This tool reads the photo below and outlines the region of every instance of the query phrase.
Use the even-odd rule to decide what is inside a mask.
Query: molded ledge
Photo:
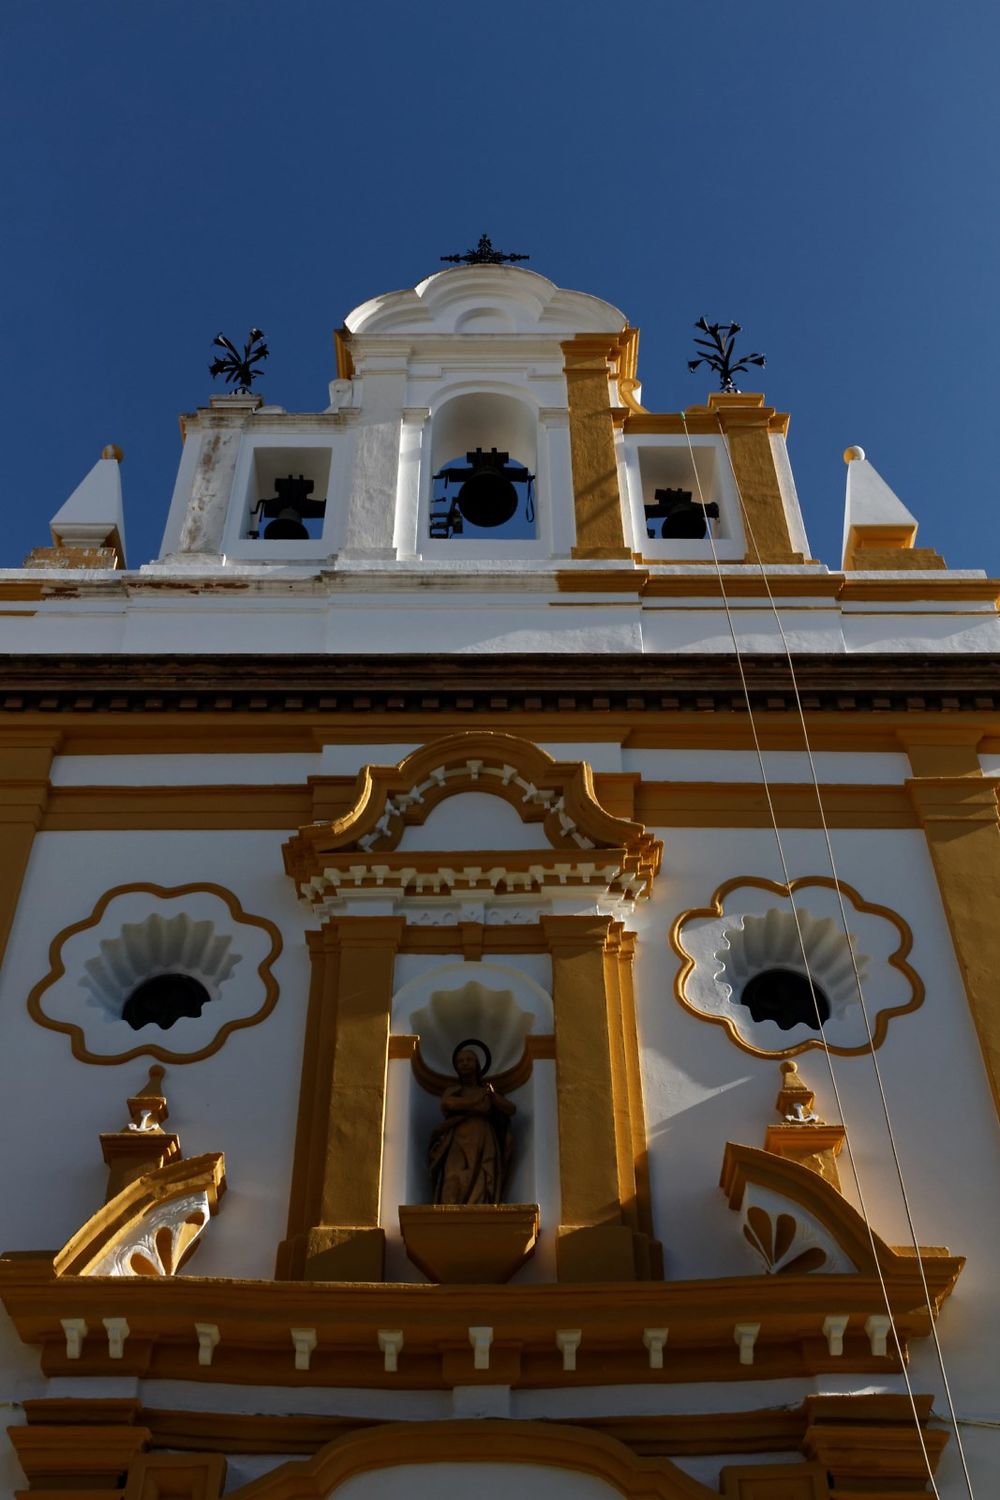
[[[533,1254],[539,1230],[539,1207],[535,1204],[512,1205],[400,1205],[398,1220],[409,1259],[435,1283],[495,1284],[507,1282]]]

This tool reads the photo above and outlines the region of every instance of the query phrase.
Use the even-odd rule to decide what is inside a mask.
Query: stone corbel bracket
[[[648,895],[662,856],[662,844],[640,824],[610,815],[597,800],[590,766],[584,762],[559,762],[527,740],[491,731],[469,731],[426,744],[394,766],[364,766],[358,775],[353,806],[333,822],[303,827],[284,845],[285,867],[304,897],[314,903],[367,887],[408,896],[449,896],[459,893],[538,895],[547,889],[599,888],[617,898],[629,900]],[[422,824],[442,800],[465,791],[495,795],[510,804],[524,823],[540,823],[540,850],[468,855],[459,863],[453,854],[395,854],[407,826]]]
[[[921,1334],[930,1330],[920,1271],[921,1264],[935,1317],[954,1286],[965,1261],[940,1248],[920,1246],[919,1250],[890,1248],[868,1225],[863,1217],[830,1182],[806,1166],[768,1152],[730,1142],[726,1145],[720,1182],[732,1208],[741,1214],[743,1235],[763,1261],[769,1274],[794,1278],[814,1271],[823,1273],[823,1279],[856,1275],[868,1278],[882,1274],[895,1318],[904,1307],[917,1318]],[[859,1322],[850,1332],[859,1337],[863,1331]]]
[[[226,1185],[224,1155],[213,1153],[171,1162],[135,1180],[104,1204],[52,1259],[55,1277],[76,1276],[148,1277],[173,1275],[190,1257],[211,1216],[215,1214]]]

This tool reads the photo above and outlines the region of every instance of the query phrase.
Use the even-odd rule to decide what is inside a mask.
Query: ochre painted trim
[[[381,1281],[385,1236],[379,1225],[386,1078],[395,958],[405,925],[403,917],[351,917],[336,918],[308,937],[313,976],[309,1000],[287,1237],[278,1251],[279,1274],[316,1280]]]
[[[549,888],[583,884],[614,893],[647,894],[660,864],[663,846],[638,823],[612,816],[597,800],[591,768],[586,762],[558,762],[533,743],[493,731],[470,731],[420,747],[396,766],[365,766],[359,771],[353,805],[331,824],[307,824],[284,845],[285,867],[301,894],[315,904],[326,900],[330,890],[377,888],[388,894],[452,893],[504,889],[537,895]],[[399,847],[408,825],[421,824],[443,799],[466,792],[496,795],[514,808],[523,823],[541,823],[540,847],[530,850],[409,851]]]
[[[1000,1116],[1000,1014],[996,999],[997,976],[1000,972],[1000,926],[996,920],[1000,905],[1000,832],[997,821],[997,781],[981,775],[975,744],[912,742],[908,748],[915,775],[905,786],[925,835],[996,1109]]]
[[[52,759],[60,744],[61,732],[50,724],[48,729],[30,730],[19,729],[0,735],[0,961],[4,954],[18,905],[35,835],[42,825],[49,793],[49,778]]]
[[[909,1248],[900,1251],[889,1246],[831,1182],[800,1162],[752,1147],[726,1142],[720,1184],[733,1210],[741,1208],[747,1187],[751,1183],[767,1189],[774,1196],[799,1206],[824,1226],[862,1276],[875,1274],[878,1266],[889,1280],[907,1271],[915,1259]],[[965,1262],[964,1257],[953,1257],[939,1247],[919,1246],[935,1314],[952,1291]]]
[[[20,1464],[33,1490],[55,1489],[61,1491],[74,1486],[93,1492],[106,1488],[120,1494],[119,1479],[136,1455],[148,1445],[151,1436],[147,1428],[131,1425],[101,1426],[80,1425],[53,1427],[28,1425],[8,1427],[7,1432]]]
[[[129,1467],[123,1500],[216,1500],[222,1495],[226,1474],[226,1461],[223,1456],[211,1454],[195,1455],[185,1454],[144,1453],[136,1456]]]
[[[815,1435],[825,1426],[846,1424],[868,1431],[893,1433],[900,1427],[913,1429],[913,1412],[907,1396],[865,1394],[806,1398],[797,1408],[770,1407],[731,1412],[703,1412],[623,1417],[576,1418],[572,1425],[596,1431],[627,1446],[639,1457],[801,1452],[809,1429]],[[341,1416],[144,1408],[138,1400],[42,1398],[23,1402],[29,1426],[49,1432],[52,1451],[65,1451],[73,1442],[63,1434],[81,1427],[141,1427],[150,1434],[150,1447],[186,1453],[312,1455],[334,1439],[356,1431],[384,1426],[380,1419]],[[919,1423],[924,1428],[931,1417],[932,1397],[915,1395]]]
[[[404,1465],[501,1463],[511,1465],[511,1486],[516,1486],[516,1466],[527,1464],[588,1474],[602,1481],[630,1500],[711,1500],[715,1493],[687,1476],[666,1458],[639,1458],[621,1443],[590,1429],[546,1422],[479,1420],[392,1423],[336,1439],[308,1461],[286,1464],[260,1479],[231,1492],[231,1500],[324,1500],[355,1476]]]
[[[616,368],[618,395],[624,406],[613,412],[613,418],[619,426],[629,413],[645,414],[645,410],[636,396],[640,383],[637,376],[639,329],[631,326],[618,335]]]
[[[254,787],[53,787],[40,826],[40,832],[166,828],[265,829],[288,831],[308,822],[326,788],[310,777],[311,793],[299,787],[270,787],[259,793]],[[750,782],[647,781],[635,773],[593,773],[594,796],[611,817],[648,827],[770,827],[770,814],[761,784]],[[915,828],[922,825],[902,784],[824,783],[819,786],[829,827]],[[768,784],[781,827],[821,827],[815,789],[807,781]],[[348,804],[342,786],[355,787],[354,778],[329,778],[336,783],[323,799],[318,815],[339,822]],[[751,733],[746,729],[746,749],[752,749]],[[838,742],[837,748],[849,753],[849,747]]]
[[[102,895],[88,917],[61,930],[49,945],[49,971],[32,989],[27,998],[27,1009],[33,1020],[41,1026],[70,1036],[73,1056],[83,1062],[105,1065],[114,1065],[145,1055],[163,1062],[186,1063],[202,1060],[218,1051],[232,1032],[261,1022],[272,1012],[280,990],[272,967],[282,949],[282,936],[276,925],[267,918],[246,913],[233,891],[213,883],[196,883],[168,888],[145,882],[136,882],[111,888]],[[179,1053],[147,1040],[134,1047],[113,1055],[94,1054],[88,1050],[83,1029],[73,1023],[49,1018],[41,1009],[41,997],[65,972],[62,951],[67,940],[81,931],[98,926],[109,903],[117,896],[132,892],[145,892],[163,899],[173,899],[190,893],[207,892],[220,898],[227,906],[235,922],[261,928],[271,939],[271,947],[256,969],[266,992],[263,1004],[253,1015],[226,1022],[207,1046],[189,1053]]]
[[[92,1215],[53,1258],[53,1267],[57,1276],[83,1276],[93,1274],[93,1269],[115,1246],[133,1239],[140,1229],[143,1220],[156,1208],[197,1193],[205,1193],[210,1213],[214,1215],[226,1186],[224,1157],[220,1152],[189,1158],[177,1159],[132,1181]],[[172,1269],[177,1271],[188,1257],[183,1255]],[[194,1238],[190,1248],[195,1249],[199,1241]]]
[[[824,1049],[836,1055],[849,1056],[865,1054],[871,1050],[868,1043],[854,1047],[835,1046],[819,1037],[779,1050],[757,1049],[742,1036],[730,1017],[709,1015],[695,1008],[687,999],[685,985],[696,963],[684,947],[681,938],[683,928],[689,921],[720,916],[723,912],[725,899],[732,890],[742,886],[751,886],[788,898],[790,894],[812,887],[839,889],[855,909],[882,917],[895,927],[899,935],[899,944],[886,961],[903,975],[910,987],[911,997],[905,1004],[879,1010],[872,1023],[873,1048],[881,1047],[892,1018],[914,1011],[923,1003],[925,992],[923,981],[906,959],[912,948],[912,931],[900,915],[884,905],[868,902],[848,883],[823,876],[798,877],[786,885],[758,877],[737,876],[719,885],[707,906],[683,911],[674,921],[669,936],[670,945],[683,962],[675,978],[675,995],[685,1010],[699,1020],[724,1027],[731,1040],[743,1050],[756,1056],[774,1058],[791,1057],[814,1048]]]
[[[561,1281],[628,1281],[662,1274],[659,1248],[653,1240],[645,1200],[645,1124],[640,1077],[628,1060],[633,1048],[631,997],[622,975],[623,951],[630,953],[635,938],[609,917],[541,915],[540,921],[551,955],[556,1046],[561,1212],[557,1241],[558,1276]]]
[[[799,1465],[775,1464],[757,1464],[724,1467],[720,1472],[723,1500],[827,1500],[831,1493],[827,1480],[827,1470],[819,1464],[804,1463]]]
[[[461,793],[478,792],[497,796],[514,808],[523,823],[540,823],[552,848],[577,850],[581,845],[565,827],[564,817],[597,848],[629,847],[643,843],[644,829],[632,822],[614,817],[597,801],[592,770],[585,761],[558,761],[533,742],[506,733],[468,729],[461,733],[431,740],[393,766],[365,765],[358,770],[352,805],[320,833],[303,830],[315,843],[315,853],[362,848],[368,853],[396,850],[407,826],[421,826],[442,800]]]
[[[195,786],[57,786],[52,788],[40,825],[44,832],[107,829],[169,829],[182,827],[209,830],[259,828],[286,831],[299,826],[312,817],[313,796],[310,788],[301,786],[208,785]]]
[[[652,828],[684,827],[772,827],[771,812],[763,786],[758,782],[705,782],[641,781],[636,788],[636,818]],[[818,790],[826,823],[830,828],[913,828],[919,826],[905,788],[896,784],[821,784]],[[822,828],[816,788],[809,783],[770,783],[768,788],[780,828]]]
[[[562,345],[565,364],[576,527],[576,540],[571,553],[576,558],[631,558],[631,552],[625,545],[622,496],[620,490],[611,395],[609,362],[618,354],[618,338],[605,335],[579,335]]]
[[[566,1282],[485,1286],[204,1279],[189,1275],[156,1279],[54,1276],[50,1254],[23,1254],[0,1261],[0,1293],[22,1341],[41,1346],[42,1370],[48,1376],[128,1376],[258,1385],[441,1390],[459,1385],[503,1383],[534,1389],[623,1384],[683,1384],[695,1381],[750,1381],[898,1370],[896,1350],[875,1356],[863,1331],[868,1316],[885,1313],[887,1295],[905,1354],[908,1340],[928,1333],[926,1295],[915,1256],[894,1259],[885,1284],[861,1273],[756,1275],[689,1281]],[[957,1262],[930,1255],[922,1261],[934,1302],[948,1294]],[[467,1329],[480,1323],[495,1329],[490,1370],[476,1371]],[[821,1327],[832,1306],[850,1318],[843,1356],[831,1356]],[[753,1366],[741,1365],[731,1330],[741,1320],[761,1323]],[[318,1336],[309,1371],[295,1371],[291,1327],[315,1327]],[[562,1327],[581,1327],[583,1340],[576,1370],[566,1372],[553,1333]],[[664,1325],[671,1330],[663,1370],[651,1370],[641,1331]],[[376,1332],[399,1327],[406,1337],[397,1372],[386,1372]],[[123,1315],[131,1328],[120,1359],[111,1360],[101,1319]],[[194,1323],[214,1323],[222,1334],[210,1365],[200,1365]],[[68,1360],[62,1318],[83,1318],[89,1327],[78,1359]]]

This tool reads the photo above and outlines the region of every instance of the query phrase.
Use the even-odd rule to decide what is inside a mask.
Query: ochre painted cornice
[[[42,1346],[42,1368],[47,1375],[116,1375],[245,1383],[435,1389],[484,1381],[525,1387],[801,1377],[822,1372],[888,1372],[899,1367],[894,1350],[874,1356],[863,1330],[868,1316],[885,1314],[886,1298],[878,1277],[859,1274],[751,1276],[672,1282],[571,1283],[487,1287],[206,1280],[198,1278],[108,1278],[56,1276],[50,1257],[21,1255],[0,1260],[0,1295],[23,1341]],[[893,1256],[884,1278],[902,1346],[930,1330],[924,1290],[915,1256]],[[960,1262],[932,1254],[922,1262],[935,1305],[948,1295]],[[386,1373],[376,1339],[378,1328],[402,1328],[406,1339],[397,1374]],[[485,1323],[495,1328],[490,1371],[475,1371],[467,1329]],[[290,1328],[315,1327],[318,1341],[309,1372],[295,1371]],[[577,1326],[584,1332],[576,1372],[563,1372],[554,1331]],[[831,1357],[821,1328],[831,1312],[851,1315],[842,1357]],[[671,1329],[663,1370],[652,1370],[641,1338],[645,1327]],[[741,1365],[732,1329],[743,1321],[761,1324],[752,1366]],[[104,1317],[125,1317],[130,1330],[121,1359],[111,1361],[102,1323]],[[210,1366],[199,1364],[194,1323],[216,1324],[221,1336]],[[82,1318],[90,1329],[77,1359],[67,1359],[62,1318]]]

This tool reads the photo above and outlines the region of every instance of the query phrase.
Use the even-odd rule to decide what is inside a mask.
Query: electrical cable
[[[868,1213],[844,1108],[825,1035],[825,1029],[805,946],[800,917],[771,792],[753,710],[748,681],[714,536],[709,524],[707,529],[722,601],[733,646],[755,752],[797,936],[797,940],[814,1004],[832,1087],[845,1135],[845,1143],[870,1243],[872,1257],[889,1321],[929,1481],[935,1496],[940,1499],[913,1392],[884,1274],[878,1256],[871,1221]],[[683,410],[680,414],[701,504],[704,509],[705,499],[686,416]],[[745,517],[745,509],[737,482],[737,494]],[[728,454],[728,447],[723,433],[723,446]]]
[[[821,827],[852,967],[854,979],[869,1046],[869,1053],[876,1081],[892,1157],[911,1240],[913,1245],[929,1318],[932,1339],[948,1405],[951,1413],[957,1447],[970,1499],[975,1500],[963,1445],[926,1276],[880,1068],[853,937],[850,931],[817,771],[806,722],[792,654],[744,502],[720,415],[716,413],[721,435],[748,536],[781,639],[789,670],[805,750],[809,764]]]

